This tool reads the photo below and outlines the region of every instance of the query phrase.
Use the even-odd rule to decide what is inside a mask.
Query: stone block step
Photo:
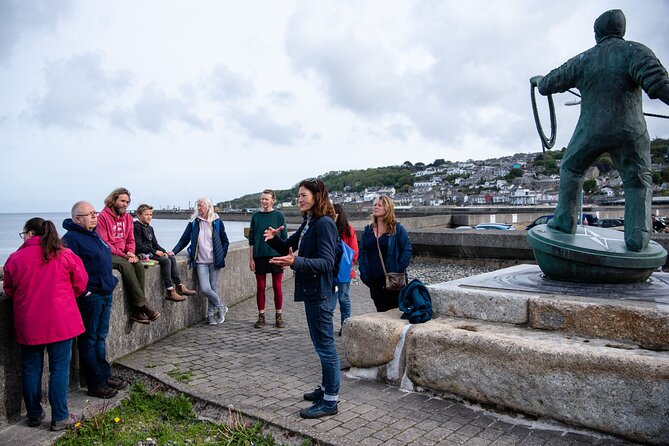
[[[641,349],[635,343],[572,335],[484,321],[440,317],[424,324],[412,325],[406,331],[405,348],[399,364],[406,367],[406,377],[416,386],[463,397],[477,402],[496,405],[539,417],[545,417],[651,444],[667,444],[669,440],[669,353]],[[392,367],[388,364],[379,368],[379,358],[398,347],[394,336],[389,336],[385,346],[381,339],[382,334],[402,332],[407,322],[400,320],[397,310],[381,314],[357,316],[348,321],[345,329],[347,358],[354,368],[376,367],[377,372],[369,377],[386,380]],[[373,330],[378,336],[364,340]]]
[[[649,281],[640,284],[614,285],[572,284],[545,279],[537,265],[519,265],[502,270],[430,286],[434,313],[440,315],[529,326],[537,329],[561,331],[572,334],[632,341],[645,348],[656,350],[669,350],[669,273],[654,273]]]

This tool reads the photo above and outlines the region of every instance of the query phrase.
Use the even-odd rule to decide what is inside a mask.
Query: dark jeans
[[[399,295],[400,291],[387,290],[385,287],[385,276],[373,277],[369,278],[369,283],[370,295],[378,312],[382,312],[399,307]]]
[[[166,289],[182,283],[178,273],[177,260],[175,256],[169,256],[165,255],[159,257],[154,255],[153,259],[158,261],[160,266],[161,276],[164,282]]]
[[[28,417],[30,419],[39,419],[42,412],[41,400],[42,396],[41,382],[44,364],[44,349],[48,351],[49,371],[48,397],[51,407],[52,421],[62,421],[69,417],[67,402],[70,366],[72,351],[72,339],[47,344],[37,345],[21,345],[22,389]]]
[[[109,329],[109,323],[112,305],[112,295],[92,294],[78,299],[78,304],[86,330],[83,334],[78,337],[78,348],[82,371],[89,389],[96,389],[104,386],[112,374],[110,365],[106,359],[106,339]]]
[[[329,297],[323,297],[319,300],[313,301],[305,301],[305,312],[310,335],[314,348],[320,359],[322,370],[322,380],[321,384],[324,389],[325,396],[324,400],[337,401],[340,384],[340,363],[334,340],[333,327],[333,312],[338,298],[334,294]]]
[[[144,289],[145,283],[145,274],[144,267],[139,261],[133,264],[123,257],[112,255],[112,267],[121,273],[124,290],[132,306],[138,308],[147,305],[147,301],[145,297]]]

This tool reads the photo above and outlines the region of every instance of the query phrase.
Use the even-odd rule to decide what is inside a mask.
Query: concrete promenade
[[[478,407],[424,393],[411,393],[377,382],[348,378],[343,370],[338,415],[317,420],[302,420],[298,411],[310,404],[302,399],[302,393],[313,389],[320,380],[320,365],[309,338],[302,304],[292,302],[293,280],[284,283],[284,317],[289,327],[280,331],[273,326],[272,292],[268,289],[267,326],[263,329],[253,329],[257,313],[255,299],[248,299],[232,307],[224,324],[210,327],[203,322],[172,335],[117,361],[116,368],[125,375],[144,374],[200,399],[225,408],[231,406],[245,414],[313,438],[322,444],[353,445],[628,445],[632,443],[585,431],[573,432],[563,426],[542,424],[513,416],[496,414]],[[39,428],[28,428],[25,419],[0,432],[0,444],[51,444],[56,435],[48,431],[47,421]],[[354,315],[375,311],[364,284],[352,284],[351,293]],[[71,410],[78,414],[86,404],[84,391],[78,390],[71,395]],[[180,382],[167,375],[175,369],[182,373],[189,372],[194,374],[188,383]],[[338,309],[335,314],[335,329],[339,330]],[[92,399],[91,403],[101,407],[103,400]],[[340,345],[340,357],[345,357]],[[341,368],[348,367],[344,359]]]

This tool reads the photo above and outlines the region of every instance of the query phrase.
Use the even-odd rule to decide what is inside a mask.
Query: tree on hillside
[[[590,180],[585,180],[583,184],[583,191],[586,195],[590,195],[594,194],[597,189],[597,184],[596,180],[592,179],[588,179]]]

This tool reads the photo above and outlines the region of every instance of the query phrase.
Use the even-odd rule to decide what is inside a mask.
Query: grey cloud
[[[286,91],[275,91],[270,93],[269,97],[273,104],[278,105],[289,105],[294,103],[296,98],[292,92]]]
[[[129,74],[122,72],[107,73],[103,70],[100,56],[92,53],[85,53],[47,63],[44,71],[45,75],[46,91],[42,96],[33,99],[33,115],[42,124],[75,128],[88,126],[91,118],[100,113],[106,99],[121,92],[130,83]]]
[[[212,98],[222,102],[227,102],[250,97],[254,94],[254,89],[251,82],[240,75],[233,72],[223,65],[216,65],[211,74],[205,82],[207,83],[207,88],[210,93]]]
[[[134,115],[137,125],[141,128],[151,132],[158,133],[163,130],[170,120],[175,120],[180,121],[189,126],[203,130],[208,130],[212,126],[210,121],[201,118],[194,112],[195,101],[188,96],[185,99],[177,97],[169,97],[160,89],[154,85],[150,85],[144,89],[142,95],[133,108]]]
[[[302,136],[302,132],[297,124],[281,124],[269,116],[266,110],[262,109],[247,113],[240,111],[236,112],[234,118],[243,130],[251,137],[279,145],[288,145]]]
[[[9,57],[15,45],[26,35],[44,30],[51,31],[55,29],[59,22],[70,14],[73,4],[72,0],[1,0],[0,5],[0,64]]]

